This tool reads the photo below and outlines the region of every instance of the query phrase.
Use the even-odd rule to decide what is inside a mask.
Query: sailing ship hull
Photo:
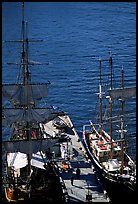
[[[22,179],[24,179],[24,175],[28,175],[28,165],[18,169],[16,164],[20,162],[23,164],[23,160],[19,161],[18,155],[22,156],[22,154],[17,152],[19,154],[9,152],[7,155],[7,158],[11,154],[13,154],[14,160],[13,164],[6,169],[7,180],[7,184],[5,190],[5,197],[8,202],[17,202],[34,201],[45,202],[43,201],[54,202],[64,202],[69,198],[65,195],[65,190],[61,180],[58,167],[56,164],[57,161],[68,161],[70,154],[68,154],[68,148],[71,146],[70,135],[76,136],[76,131],[74,127],[73,129],[73,124],[69,116],[62,112],[63,113],[52,120],[48,121],[46,124],[40,125],[41,127],[42,134],[47,133],[51,138],[44,138],[43,142],[47,142],[44,144],[42,142],[42,140],[38,140],[34,139],[31,144],[30,142],[31,147],[35,146],[36,148],[36,143],[32,143],[37,142],[38,147],[39,142],[45,146],[41,151],[33,154],[31,161],[31,176],[29,176],[29,181],[27,181],[28,177],[26,177],[26,181]],[[55,119],[59,121],[63,121],[66,126],[62,127],[57,127],[53,124]],[[20,148],[26,151],[23,147],[19,142],[16,142]],[[10,142],[5,143],[5,147],[10,146]],[[9,172],[13,172],[13,174],[11,179]],[[12,170],[14,165],[16,165],[16,169]],[[12,149],[8,149],[6,150],[10,151]],[[12,163],[7,159],[10,164]],[[23,156],[25,156],[24,152]],[[9,173],[9,178],[8,176]]]
[[[22,202],[28,199],[28,195],[26,191],[20,190],[18,193],[18,195],[15,189],[11,188],[7,187],[9,188],[5,188],[5,196],[8,202]]]
[[[103,187],[105,188],[111,201],[117,201],[121,198],[125,201],[131,200],[132,201],[130,202],[135,201],[136,197],[136,191],[135,186],[132,190],[131,184],[130,186],[127,185],[123,182],[120,181],[116,175],[111,176],[111,174],[109,175],[107,171],[103,169],[103,168],[100,163],[90,149],[86,140],[86,138],[84,134],[83,135],[83,143],[88,155],[92,162],[95,170],[102,183]]]
[[[32,201],[36,201],[40,202],[49,201],[49,202],[53,201],[62,201],[63,194],[62,193],[61,183],[56,171],[55,172],[54,168],[52,164],[49,164],[50,169],[51,168],[49,172],[48,170],[36,169],[37,175],[33,178],[32,176],[31,178],[31,182],[28,183],[28,187],[26,189],[26,185],[21,184],[21,180],[20,177],[19,176],[18,180],[20,179],[20,182],[13,184],[15,185],[10,184],[9,186],[5,187],[5,197],[8,202],[14,202],[18,203],[19,202]],[[52,187],[54,186],[55,188]],[[54,194],[55,196],[52,195]]]
[[[29,188],[31,189],[25,189],[21,187],[18,183],[16,187],[11,186],[9,187],[5,187],[5,190],[4,201],[12,203],[27,202],[31,202],[38,201],[39,203],[42,202],[62,202],[64,201],[64,197],[61,184],[60,181],[60,179],[57,175],[56,180],[54,176],[53,177],[53,178],[48,179],[47,177],[45,180],[46,186],[44,187],[43,185],[37,188],[37,183],[34,189],[30,185]],[[40,173],[41,175],[41,172]]]

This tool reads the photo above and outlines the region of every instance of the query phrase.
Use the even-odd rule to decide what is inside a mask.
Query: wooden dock
[[[74,128],[75,135],[69,135],[72,141],[72,151],[70,159],[70,165],[71,169],[68,171],[61,171],[60,174],[61,178],[64,183],[66,190],[67,194],[68,192],[69,201],[72,202],[108,202],[110,201],[98,178],[95,173],[95,171],[91,162],[88,158],[88,157],[84,148]],[[79,168],[80,170],[80,177],[78,178],[76,174],[76,169]],[[73,185],[71,184],[71,180],[72,174],[74,178]]]
[[[66,151],[63,150],[62,155],[63,153],[62,158],[55,158],[57,167],[63,188],[63,192],[66,196],[64,197],[67,197],[67,202],[109,202],[109,198],[107,196],[106,192],[103,188],[97,176],[91,161],[88,157],[88,156],[84,147],[75,129],[73,126],[72,122],[71,122],[69,117],[66,116],[69,124],[68,125],[71,129],[72,130],[65,132],[66,135],[70,140],[63,145]],[[44,125],[44,131],[48,133],[51,135],[58,134],[58,129],[52,125],[52,124],[51,120],[47,125]],[[66,162],[68,159],[66,158],[69,158],[69,163],[70,169],[68,170],[63,168],[63,164],[64,158]],[[79,168],[80,170],[80,176],[79,179],[76,175],[76,169]],[[72,175],[74,176],[74,181],[72,186],[71,182],[71,179]],[[64,116],[60,119],[64,120]]]

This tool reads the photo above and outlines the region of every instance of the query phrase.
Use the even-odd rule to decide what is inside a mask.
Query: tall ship
[[[103,109],[103,98],[105,94],[103,91],[102,76],[102,59],[99,60],[100,64],[100,73],[99,94],[98,92],[99,98],[99,124],[92,122],[94,121],[89,121],[89,124],[83,125],[83,139],[84,145],[89,156],[92,161],[96,171],[100,178],[107,191],[111,201],[118,201],[118,198],[129,201],[128,200],[134,201],[136,197],[136,162],[128,153],[127,149],[129,148],[129,144],[125,137],[126,132],[124,122],[125,110],[125,106],[124,106],[128,99],[136,96],[136,87],[124,87],[124,69],[122,66],[121,79],[121,88],[113,88],[113,69],[112,54],[110,53],[109,61],[110,73],[110,87],[108,91],[107,90],[108,96],[105,98],[110,101],[108,102],[109,110],[109,123],[108,128],[109,132],[104,130]],[[113,114],[114,101],[118,101],[120,105],[121,112],[119,115],[119,121],[118,130],[119,138],[114,138],[113,123],[113,118],[115,117]],[[118,112],[119,109],[116,108]]]
[[[59,176],[56,161],[63,163],[69,160],[70,156],[69,148],[71,144],[70,134],[75,137],[77,134],[69,116],[58,108],[52,106],[40,107],[41,99],[46,100],[48,93],[48,88],[51,82],[43,83],[34,83],[31,76],[30,67],[32,63],[29,59],[28,45],[31,40],[28,39],[28,25],[24,18],[24,3],[22,3],[22,35],[21,39],[16,41],[22,44],[21,51],[21,56],[19,68],[18,83],[12,84],[3,84],[2,88],[3,106],[2,111],[3,127],[9,127],[9,136],[8,140],[4,140],[2,146],[3,144],[4,157],[3,162],[5,166],[3,182],[4,184],[4,192],[6,200],[10,202],[40,201],[51,202],[68,202],[68,197],[63,184],[62,180]]]

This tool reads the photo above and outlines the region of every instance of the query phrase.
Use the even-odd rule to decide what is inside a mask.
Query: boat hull
[[[76,131],[71,120],[69,116],[65,114],[59,117],[66,123],[66,127],[61,129],[54,126],[53,120],[49,121],[43,125],[44,130],[51,136],[53,142],[49,149],[44,152],[38,152],[32,156],[31,164],[30,168],[31,168],[29,176],[29,182],[27,185],[28,175],[28,165],[24,167],[20,167],[18,170],[12,171],[12,179],[11,174],[12,167],[10,166],[6,168],[6,179],[7,177],[6,183],[7,185],[5,189],[5,197],[8,202],[14,202],[35,201],[42,202],[46,201],[51,202],[63,202],[68,198],[64,194],[64,190],[61,182],[59,174],[59,170],[56,164],[56,161],[68,160],[69,155],[72,156],[71,154],[65,154],[61,146],[64,146],[65,150],[69,150],[70,144],[69,135],[76,135]],[[49,138],[44,138],[45,141],[50,141]],[[52,136],[56,133],[56,138]],[[19,160],[16,153],[16,158]],[[50,142],[46,144],[51,144]],[[53,153],[54,150],[54,155]]]
[[[131,200],[131,202],[135,201],[136,197],[136,190],[131,188],[132,187],[125,184],[125,183],[120,181],[115,175],[113,176],[110,175],[110,178],[109,176],[107,172],[107,171],[104,170],[94,155],[90,150],[84,136],[83,141],[83,143],[88,155],[92,162],[95,170],[102,183],[103,186],[106,190],[109,197],[111,201],[117,201],[121,198],[125,201]]]
[[[63,191],[62,193],[62,188],[59,176],[55,173],[52,172],[52,170],[51,168],[49,172],[47,172],[43,170],[43,172],[38,169],[36,169],[40,172],[38,174],[41,176],[43,173],[44,175],[45,182],[43,179],[43,183],[41,179],[37,178],[38,183],[34,183],[34,182],[29,185],[28,184],[28,188],[23,188],[24,185],[19,185],[17,184],[13,186],[13,185],[8,186],[10,187],[5,187],[5,195],[6,201],[16,203],[21,202],[25,203],[24,202],[38,201],[38,203],[43,202],[63,202],[64,200]],[[41,180],[40,182],[38,181]],[[39,186],[38,184],[39,182]],[[44,185],[45,183],[45,187]]]
[[[10,187],[6,188],[5,189],[5,196],[8,202],[22,202],[28,199],[28,196],[27,192],[23,191],[22,189],[17,192],[16,189],[12,188],[8,188]]]

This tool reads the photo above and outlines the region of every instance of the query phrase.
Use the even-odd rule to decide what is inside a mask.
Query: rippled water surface
[[[45,82],[49,80],[51,84],[49,91],[49,98],[46,99],[47,103],[58,107],[68,113],[72,120],[78,132],[82,132],[82,126],[90,120],[95,122],[99,109],[98,104],[98,97],[99,75],[99,56],[103,59],[109,59],[109,52],[112,51],[113,61],[113,72],[114,86],[120,86],[121,82],[121,73],[122,65],[124,66],[125,86],[136,86],[136,3],[122,2],[25,2],[25,18],[28,23],[28,33],[29,39],[43,39],[44,42],[29,43],[29,56],[31,60],[44,64],[31,67],[33,82]],[[21,2],[2,2],[2,40],[10,40],[19,39],[21,36]],[[2,79],[3,83],[15,83],[17,79],[17,74],[18,66],[14,65],[7,65],[6,62],[19,62],[20,56],[21,45],[17,43],[2,43]],[[130,141],[130,145],[134,149],[130,152],[135,158],[136,116],[135,118],[136,109],[135,98],[126,103],[125,110],[127,117],[125,121],[127,130],[126,136]],[[108,62],[103,62],[102,68],[103,78],[103,92],[105,86],[109,89],[109,69]],[[5,131],[3,137],[7,137]],[[105,108],[104,102],[103,107]]]

